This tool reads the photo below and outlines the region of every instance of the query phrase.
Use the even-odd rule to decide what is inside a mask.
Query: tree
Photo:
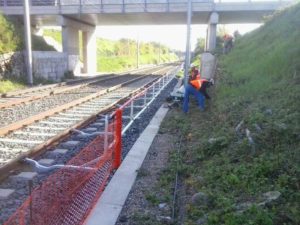
[[[223,37],[225,34],[229,34],[229,32],[226,27],[225,25],[219,25],[217,29],[217,36]]]
[[[20,42],[20,40],[16,34],[14,26],[7,18],[0,14],[0,54],[15,51],[18,49]]]
[[[195,51],[194,49],[194,54],[197,55],[198,55],[204,52],[205,46],[205,39],[203,38],[198,38],[197,41]]]

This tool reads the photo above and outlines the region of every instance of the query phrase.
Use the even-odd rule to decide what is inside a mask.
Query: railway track
[[[100,82],[106,82],[115,79],[119,78],[122,76],[138,74],[142,73],[145,74],[150,73],[158,69],[152,67],[150,68],[139,69],[129,72],[131,73],[125,73],[104,75],[96,77],[86,78],[67,82],[63,82],[58,84],[47,85],[40,87],[36,87],[3,94],[0,99],[0,109],[8,108],[22,104],[27,104],[30,102],[44,98],[50,96],[59,94],[78,90],[82,88],[85,88],[90,85],[96,84]],[[161,66],[157,68],[164,68]]]
[[[6,174],[16,166],[20,160],[26,157],[32,157],[43,152],[50,146],[62,140],[67,137],[72,129],[81,127],[88,124],[96,118],[98,114],[113,107],[118,103],[124,101],[133,94],[141,90],[145,87],[159,78],[168,71],[174,70],[174,66],[161,67],[150,75],[143,76],[139,75],[133,76],[124,75],[118,84],[109,83],[112,79],[105,85],[100,88],[93,82],[94,87],[81,87],[80,92],[84,95],[79,95],[71,101],[63,100],[63,104],[61,103],[44,112],[42,110],[35,114],[12,122],[1,127],[0,132],[1,137],[0,140],[0,168],[1,174]],[[76,96],[75,92],[69,91],[63,94],[69,93]]]

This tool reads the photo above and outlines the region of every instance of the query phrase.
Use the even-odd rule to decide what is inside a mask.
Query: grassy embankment
[[[24,28],[22,22],[14,18],[9,18],[4,16],[0,14],[0,55],[11,52],[19,51],[23,50],[25,45],[24,42]],[[24,77],[17,77],[19,78],[8,76],[8,74],[2,74],[2,71],[0,71],[0,93],[5,93],[9,91],[25,88],[26,78],[24,73]],[[37,36],[32,34],[32,49],[38,51],[53,51],[54,49],[45,42],[42,37]],[[10,67],[7,64],[8,72]],[[40,78],[38,81],[41,82]],[[36,80],[34,78],[34,83]]]
[[[137,64],[137,55],[136,57],[137,45],[134,40],[127,39],[123,39],[116,41],[104,39],[100,38],[102,39],[97,39],[98,71],[109,72],[113,72],[125,70],[132,69],[136,68]],[[169,48],[165,46],[161,46],[157,43],[152,42],[150,43],[140,43],[139,52],[140,50],[139,59],[139,65],[154,64],[174,61],[178,60],[178,58]]]
[[[178,197],[180,224],[191,225],[195,224],[258,225],[295,225],[300,224],[300,183],[299,179],[300,175],[300,76],[300,3],[298,5],[276,15],[262,27],[240,39],[231,53],[219,59],[220,63],[215,86],[212,90],[212,100],[207,104],[205,112],[200,112],[192,100],[190,112],[186,116],[179,110],[173,110],[163,124],[161,131],[173,134],[175,142],[182,138],[181,153],[177,154],[176,148],[170,158],[168,169],[162,174],[158,183],[156,197],[164,196],[171,204],[174,179],[176,170],[178,170],[181,183],[181,193]],[[192,195],[200,192],[197,200],[191,200]],[[275,193],[274,200],[270,200],[267,196]],[[158,202],[164,201],[158,198]]]
[[[5,79],[6,80],[0,80],[0,93],[5,93],[7,92],[16,90],[21,89],[25,87],[24,83],[23,83],[19,81],[13,81]]]

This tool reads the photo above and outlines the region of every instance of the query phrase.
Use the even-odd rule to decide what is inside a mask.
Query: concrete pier
[[[218,13],[214,12],[212,13],[211,14],[208,23],[207,35],[206,42],[206,50],[210,52],[214,50],[216,47],[217,28],[217,25],[219,21],[219,17]]]
[[[82,72],[91,74],[95,74],[97,69],[96,65],[97,63],[97,57],[96,53],[97,49],[96,44],[96,33],[95,35],[96,26],[91,25],[84,23],[79,22],[63,16],[59,18],[59,22],[62,27],[62,34],[63,52],[68,55],[68,70],[74,72],[74,74],[79,74]],[[83,51],[83,68],[81,68],[81,64],[79,54],[80,47],[79,44],[79,31],[82,31],[83,35],[82,45]]]

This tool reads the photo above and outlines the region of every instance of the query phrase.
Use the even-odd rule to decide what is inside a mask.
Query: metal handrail
[[[171,4],[187,4],[188,0],[138,0],[134,1],[124,0],[115,0],[114,2],[106,0],[29,0],[30,6],[60,6],[58,7],[65,6],[98,6],[102,7],[107,6],[118,6],[122,7],[122,10],[125,11],[126,6],[130,6],[137,5],[142,6],[146,10],[149,5],[166,5],[168,10]],[[295,0],[267,0],[264,2],[260,2],[253,0],[247,0],[233,1],[231,2],[227,0],[192,0],[192,3],[197,3],[195,4],[202,3],[256,3],[291,2]],[[11,6],[9,7],[19,6],[23,6],[24,0],[0,0],[0,7],[4,7]]]

